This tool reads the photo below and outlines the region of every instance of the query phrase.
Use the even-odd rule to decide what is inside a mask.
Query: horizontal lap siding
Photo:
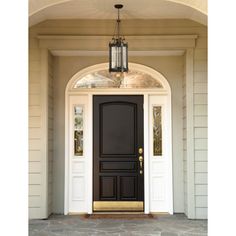
[[[29,57],[30,64],[29,62],[29,186],[28,190],[29,194],[29,218],[40,218],[41,214],[41,196],[42,192],[41,173],[42,169],[41,154],[41,147],[42,143],[41,134],[41,103],[40,92],[41,88],[40,77],[40,51],[38,48],[37,40],[31,38],[30,42]]]
[[[194,180],[188,180],[187,175],[188,171],[187,166],[188,159],[186,147],[186,102],[186,86],[183,86],[183,132],[183,144],[184,177],[184,181],[185,211],[186,215],[188,211],[187,199],[188,195],[187,192],[187,188],[189,181],[193,181],[194,189],[195,213],[195,218],[207,218],[207,171],[208,164],[207,161],[207,145],[208,135],[207,131],[208,123],[208,104],[207,61],[207,32],[203,28],[207,28],[202,26],[202,29],[193,27],[193,29],[198,36],[196,43],[196,48],[194,49],[193,62],[194,67],[193,72],[193,124],[194,158]],[[183,28],[181,33],[189,32],[189,29],[185,31]],[[185,73],[183,77],[185,81]]]
[[[194,165],[195,173],[194,177],[195,179],[195,217],[200,219],[207,218],[207,200],[208,194],[207,189],[208,183],[207,178],[208,168],[207,155],[207,151],[208,129],[207,131],[208,123],[207,121],[208,117],[208,106],[207,77],[207,37],[200,37],[197,41],[196,48],[194,54],[194,118],[194,149],[195,161]]]
[[[51,54],[48,55],[48,68],[47,78],[48,89],[47,87],[48,95],[48,104],[47,111],[48,115],[47,120],[47,132],[43,132],[43,115],[46,114],[42,112],[43,92],[41,68],[41,51],[39,48],[38,41],[36,38],[37,33],[30,31],[29,54],[29,218],[33,219],[40,218],[45,218],[45,206],[48,211],[48,215],[52,213],[52,183],[53,175],[52,177],[53,147],[53,82],[53,77],[52,70],[53,58]],[[47,145],[48,147],[47,154],[44,154],[43,139],[47,135]],[[46,186],[47,198],[47,206],[44,205],[45,193],[45,188]],[[43,180],[46,172],[47,183]],[[47,155],[47,159],[45,164],[45,155]]]

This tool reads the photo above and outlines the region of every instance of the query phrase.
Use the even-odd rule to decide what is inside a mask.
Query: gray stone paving
[[[184,214],[176,214],[171,216],[158,216],[158,218],[150,219],[87,219],[80,216],[73,216],[53,215],[47,220],[29,220],[29,236],[207,236],[207,220],[188,220]]]

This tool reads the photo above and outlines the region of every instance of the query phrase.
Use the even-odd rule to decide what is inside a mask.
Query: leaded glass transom
[[[158,81],[150,75],[139,71],[130,71],[127,73],[118,74],[116,73],[109,73],[108,70],[99,70],[101,71],[94,72],[87,75],[83,77],[75,83],[74,88],[163,88],[163,87],[159,81]]]

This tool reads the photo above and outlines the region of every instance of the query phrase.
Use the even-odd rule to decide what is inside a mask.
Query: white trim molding
[[[108,56],[109,54],[110,53],[106,50],[107,51],[101,51],[83,50],[51,50],[51,54],[54,56],[92,56],[96,57],[103,56]],[[180,56],[184,55],[185,51],[183,50],[159,50],[143,51],[145,50],[139,51],[134,51],[129,50],[129,56],[171,56]]]
[[[48,135],[48,50],[46,49],[41,49],[40,52],[40,56],[41,62],[40,66],[41,72],[41,112],[42,116],[41,121],[41,127],[42,131],[41,136],[42,141],[41,142],[41,148],[42,158],[41,162],[42,167],[41,182],[42,193],[41,200],[42,203],[41,208],[41,217],[43,218],[47,218],[48,216],[48,139],[47,141]]]
[[[39,40],[39,48],[47,48],[51,50],[75,50],[102,51],[107,50],[107,46],[109,41],[110,41],[112,36],[108,35],[104,36],[94,35],[87,36],[69,35],[38,35],[37,37]],[[169,49],[173,50],[177,50],[189,48],[194,48],[196,43],[197,35],[147,35],[143,36],[137,35],[130,36],[126,36],[127,43],[129,41],[129,51],[137,51],[142,50],[147,51],[164,49],[165,50]]]
[[[143,65],[132,63],[129,64],[130,69],[143,72],[150,75],[161,83],[164,88],[140,89],[96,89],[82,89],[74,88],[74,84],[86,75],[109,67],[107,63],[103,63],[88,67],[78,72],[71,78],[66,87],[65,94],[65,182],[65,203],[64,214],[87,213],[92,213],[93,191],[93,157],[92,153],[93,141],[93,131],[92,96],[96,94],[114,94],[121,95],[125,94],[134,95],[138,94],[144,96],[144,122],[150,124],[144,126],[144,163],[145,168],[144,173],[144,197],[145,207],[144,212],[147,214],[151,212],[166,212],[173,215],[173,190],[172,179],[173,175],[172,170],[172,150],[171,111],[171,90],[169,84],[164,76],[160,73],[149,67]],[[153,157],[150,143],[152,139],[150,135],[152,128],[152,109],[150,109],[150,104],[161,104],[163,107],[163,135],[164,143],[163,147],[164,153],[160,160],[156,157]],[[83,157],[76,157],[71,153],[73,152],[72,125],[73,120],[72,118],[73,107],[76,103],[83,105],[85,114],[84,131],[84,153]],[[154,189],[153,184],[158,184],[163,187],[162,195],[156,198],[152,196],[150,191]],[[80,186],[80,191],[82,191],[81,185],[87,194],[77,198],[72,195],[73,189],[73,185]],[[83,166],[81,172],[75,175],[73,172],[73,165],[81,162]],[[155,170],[153,163],[155,160],[162,162],[163,169],[159,172],[159,166]],[[157,182],[153,183],[153,172],[155,175],[162,175],[162,179]],[[75,176],[79,183],[71,181]]]

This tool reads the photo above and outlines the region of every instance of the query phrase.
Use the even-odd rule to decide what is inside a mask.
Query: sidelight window
[[[77,156],[83,156],[83,106],[79,105],[75,105],[74,108],[74,155]]]
[[[153,106],[153,155],[156,156],[161,156],[162,154],[162,121],[161,123],[162,118],[161,114],[162,110],[162,107],[160,106]]]

